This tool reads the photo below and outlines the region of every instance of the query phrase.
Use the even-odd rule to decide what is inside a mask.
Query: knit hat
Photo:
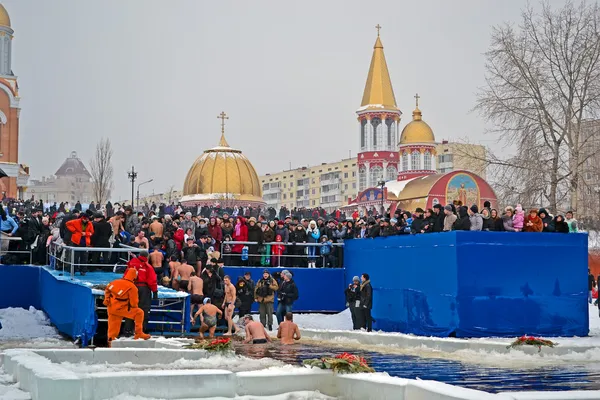
[[[419,207],[419,209],[418,207],[415,211],[415,213],[424,213],[424,210],[423,209]]]
[[[443,208],[448,211],[452,211],[453,210],[451,205],[447,205]]]
[[[257,221],[255,217],[250,217],[252,218],[249,218],[248,222],[252,222],[256,223]]]
[[[277,225],[283,226],[284,225],[284,221],[280,220],[281,221],[278,221]]]
[[[477,205],[473,204],[470,208],[470,210],[474,213],[478,213],[479,210],[478,209]]]
[[[263,275],[265,273],[271,274],[270,273],[268,269],[264,269],[263,271]]]
[[[441,210],[442,208],[443,210],[443,206],[442,205],[438,203],[439,204],[435,204],[433,207],[434,209],[436,208]]]

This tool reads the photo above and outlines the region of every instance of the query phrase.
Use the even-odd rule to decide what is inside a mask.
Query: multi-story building
[[[582,151],[581,157],[584,160],[579,174],[578,197],[576,214],[577,218],[581,218],[586,217],[596,219],[600,216],[600,120],[589,120],[584,123],[582,127],[582,134],[580,140]]]
[[[84,164],[77,156],[77,152],[72,152],[53,176],[47,177],[43,177],[38,180],[31,180],[30,185],[27,190],[27,196],[33,196],[36,200],[40,199],[46,203],[51,203],[69,202],[73,204],[79,201],[83,204],[87,204],[94,200],[91,176]]]
[[[480,176],[481,178],[486,179],[486,170],[487,166],[486,157],[487,152],[485,147],[480,145],[461,143],[452,143],[445,140],[436,146],[437,162],[437,172],[442,174],[458,170],[468,170]]]
[[[358,194],[356,173],[357,159],[351,158],[335,162],[322,164],[315,166],[310,166],[274,173],[267,174],[259,177],[263,190],[263,197],[268,207],[279,208],[284,206],[290,209],[296,207],[304,207],[309,208],[322,207],[328,210],[333,210],[347,203],[349,198],[354,198]]]

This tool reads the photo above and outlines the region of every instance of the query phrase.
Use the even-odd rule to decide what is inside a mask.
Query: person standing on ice
[[[146,333],[148,329],[148,321],[152,298],[158,299],[157,277],[153,267],[148,262],[148,252],[144,250],[140,252],[138,256],[133,258],[128,262],[125,274],[127,274],[127,270],[134,269],[137,271],[137,278],[134,285],[138,288],[139,306],[144,311],[143,329]],[[129,334],[132,330],[132,325],[131,321],[125,321],[125,331]]]
[[[259,305],[260,322],[271,331],[272,330],[273,318],[274,299],[275,293],[279,288],[277,281],[270,274],[269,270],[264,269],[262,279],[258,281],[254,292],[255,300]]]
[[[358,276],[354,276],[353,281],[348,287],[345,291],[346,303],[350,310],[353,325],[353,329],[357,330],[361,328],[360,322],[362,317],[358,314],[362,312],[360,306],[360,301],[361,297],[360,290],[360,280]]]
[[[136,268],[131,268],[125,271],[124,277],[113,281],[105,288],[105,298],[103,304],[107,306],[108,322],[108,330],[107,334],[108,340],[108,346],[111,347],[112,341],[118,337],[120,331],[122,319],[125,318],[134,320],[135,324],[135,334],[134,339],[142,339],[146,340],[150,338],[150,335],[143,333],[144,311],[138,307],[139,303],[138,296],[138,289],[134,283],[138,275]]]
[[[293,310],[293,304],[299,297],[298,289],[293,279],[292,278],[292,274],[286,270],[281,271],[281,276],[283,280],[279,289],[278,294],[278,305],[276,313],[278,324],[280,324],[284,321],[284,317],[286,313],[291,313]]]
[[[367,273],[363,273],[361,277],[362,282],[360,286],[360,303],[362,314],[361,327],[366,329],[368,332],[372,332],[372,318],[371,314],[372,304],[372,288],[369,275]]]

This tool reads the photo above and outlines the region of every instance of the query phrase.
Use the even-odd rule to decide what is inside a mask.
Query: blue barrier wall
[[[294,312],[340,312],[345,309],[345,299],[344,290],[346,287],[344,274],[344,269],[319,269],[297,268],[287,268],[292,274],[299,291],[299,298],[294,304],[293,308]],[[264,268],[256,268],[224,267],[225,273],[231,277],[233,285],[237,282],[238,277],[243,276],[245,271],[250,271],[252,279],[256,282],[261,279]],[[272,274],[277,271],[281,272],[284,268],[267,268]],[[251,311],[258,312],[258,304],[254,303]]]
[[[35,266],[17,265],[13,266],[9,265],[2,265],[0,268],[2,272],[2,279],[0,279],[0,308],[16,307],[28,309],[31,305],[37,309],[41,309],[41,300],[39,292],[39,280],[40,268]]]
[[[527,334],[546,336],[584,336],[588,334],[587,277],[587,234],[562,234],[485,232],[450,232],[435,234],[398,236],[368,240],[355,240],[346,242],[345,257],[347,276],[369,273],[374,291],[373,307],[374,329],[442,337],[454,334],[459,337],[512,336]]]

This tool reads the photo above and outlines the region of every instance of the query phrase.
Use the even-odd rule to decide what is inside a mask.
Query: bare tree
[[[539,175],[547,174],[544,190],[552,208],[556,211],[561,196],[560,187],[565,181],[568,188],[568,199],[573,210],[577,208],[580,171],[586,160],[584,150],[593,136],[580,134],[585,120],[597,117],[600,104],[600,10],[597,4],[588,5],[584,0],[578,6],[569,1],[561,9],[553,10],[547,2],[542,4],[541,10],[537,13],[530,6],[523,11],[521,24],[517,27],[510,25],[495,27],[492,32],[490,49],[486,54],[486,86],[480,90],[475,108],[487,119],[495,125],[493,131],[499,132],[502,140],[511,145],[516,145],[521,155],[530,158],[529,154],[538,150],[530,148],[523,148],[523,144],[541,146],[542,159],[538,159]]]
[[[95,201],[100,205],[105,203],[110,197],[113,186],[113,174],[112,159],[113,151],[111,145],[110,139],[106,138],[102,138],[97,144],[94,156],[91,160],[90,163],[92,179],[92,188]]]

